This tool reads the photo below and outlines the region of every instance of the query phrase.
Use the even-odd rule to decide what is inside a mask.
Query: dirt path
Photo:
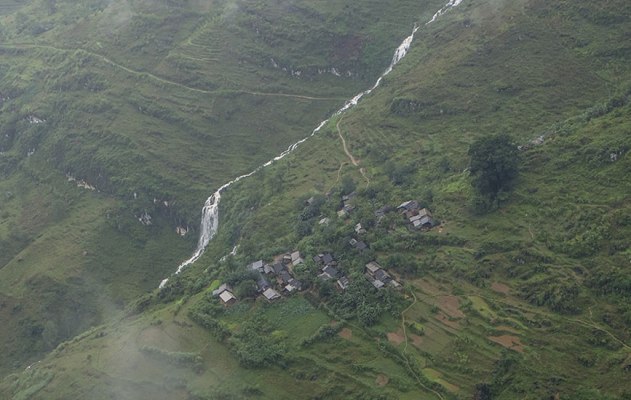
[[[107,64],[133,75],[149,78],[158,82],[169,85],[176,86],[189,91],[207,94],[219,94],[238,93],[248,94],[256,96],[265,96],[284,97],[318,101],[336,101],[345,100],[345,98],[339,97],[319,97],[295,94],[268,92],[261,92],[242,90],[207,90],[189,86],[157,76],[149,72],[136,70],[125,66],[114,61],[100,54],[96,53],[80,48],[73,49],[56,47],[51,45],[31,44],[12,44],[0,43],[0,46],[8,48],[20,48],[24,49],[33,48],[38,48],[45,49],[57,52],[72,53],[80,53],[97,58]]]
[[[403,335],[405,339],[405,345],[403,351],[404,354],[407,350],[408,346],[408,341],[406,329],[405,318],[405,313],[414,306],[417,302],[417,298],[413,290],[412,289],[411,293],[414,300],[408,307],[401,312],[402,326]]]
[[[622,340],[606,329],[593,322],[590,323],[580,319],[576,319],[565,317],[560,317],[567,321],[579,324],[583,326],[592,328],[603,332],[610,336],[614,340],[623,346],[627,350],[631,351],[631,346],[628,345]]]
[[[346,141],[341,132],[340,124],[345,116],[341,116],[336,125],[338,135],[342,142],[344,152],[348,157],[354,166],[359,167],[359,162],[350,152],[347,146]],[[366,181],[366,187],[370,186],[370,180],[366,173],[365,168],[361,167],[360,166],[359,171],[363,177]]]
[[[341,178],[341,173],[344,166],[348,164],[347,162],[343,162],[339,165],[341,166],[338,168],[336,180],[327,192],[327,193],[332,191],[339,182]]]
[[[404,356],[397,355],[397,358],[405,362],[408,370],[413,377],[415,377],[420,387],[430,393],[434,394],[441,400],[445,400],[445,397],[435,390],[431,388],[424,384],[420,376],[417,375],[415,371],[410,364],[410,360],[406,357],[404,353],[400,353]],[[369,336],[370,336],[366,329],[358,325],[348,321],[344,322],[349,326],[353,327],[357,332],[363,332]],[[333,312],[326,303],[320,301],[320,304],[327,313],[335,315]],[[413,303],[404,310],[401,314],[402,318],[405,318],[404,313],[412,307]],[[407,335],[403,335],[405,336],[406,349],[407,347]],[[412,293],[412,294],[416,302],[416,296]],[[405,329],[403,332],[405,333]]]
[[[416,296],[413,290],[410,291],[414,300],[408,307],[401,312],[402,328],[405,346],[401,354],[405,354],[407,350],[409,342],[406,330],[405,317],[405,313],[413,307],[418,301]],[[414,369],[411,367],[409,359],[406,357],[405,359],[408,369],[417,379],[417,381],[421,387],[430,392],[436,395],[440,400],[444,400],[444,397],[437,391],[425,385],[422,381],[419,376],[414,373]]]
[[[627,350],[631,350],[631,346],[616,336],[610,331],[604,328],[591,320],[591,313],[592,315],[591,307],[587,308],[590,314],[590,322],[580,319],[567,317],[560,315],[541,312],[536,309],[516,304],[500,299],[483,295],[483,294],[473,291],[475,295],[486,300],[495,302],[538,315],[543,315],[548,316],[552,315],[564,321],[595,329],[605,333]]]

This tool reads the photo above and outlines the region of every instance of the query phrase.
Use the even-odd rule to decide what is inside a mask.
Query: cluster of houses
[[[265,263],[261,260],[256,261],[248,265],[247,269],[257,274],[256,282],[257,292],[269,301],[273,301],[282,297],[281,292],[287,294],[296,291],[300,291],[303,287],[302,282],[295,278],[291,269],[295,266],[304,262],[304,260],[299,252],[295,252],[281,255],[275,258],[275,262],[271,264]],[[231,305],[237,300],[231,287],[224,283],[212,293],[213,297],[218,297],[224,305]],[[280,292],[274,288],[280,288]],[[271,282],[275,282],[274,286]]]
[[[414,229],[429,229],[434,226],[434,221],[431,212],[426,208],[421,208],[419,204],[416,200],[410,200],[401,204],[397,209],[409,222]]]
[[[427,208],[420,207],[419,202],[415,200],[407,200],[396,208],[411,225],[412,229],[431,229],[435,224],[432,214]],[[342,208],[337,213],[338,217],[343,218],[348,217],[355,208],[353,201],[357,194],[355,192],[342,196]],[[374,214],[380,221],[388,212],[393,211],[392,207],[386,205],[376,210]],[[366,231],[359,222],[355,227],[355,231],[357,235],[364,235]],[[320,224],[328,223],[330,219],[326,218],[320,221]],[[356,246],[352,244],[354,248]]]
[[[313,257],[313,260],[320,268],[321,273],[317,277],[323,280],[336,280],[338,285],[341,290],[345,290],[350,283],[349,279],[342,272],[338,270],[337,266],[337,262],[331,253],[322,253]]]
[[[305,262],[298,250],[293,252],[281,255],[275,258],[275,262],[271,264],[265,263],[261,260],[256,261],[248,266],[248,269],[258,273],[257,285],[257,289],[268,301],[272,301],[281,297],[280,293],[271,286],[270,279],[275,279],[278,288],[282,288],[281,292],[288,293],[302,290],[303,284],[293,276],[292,268]]]
[[[304,260],[298,251],[288,254],[276,257],[277,261],[271,264],[259,260],[248,265],[249,270],[258,273],[257,286],[257,292],[267,300],[271,302],[282,297],[282,293],[286,294],[302,290],[302,283],[294,277],[290,268],[304,262]],[[350,283],[349,279],[338,267],[338,262],[331,253],[322,253],[312,257],[320,271],[318,278],[324,280],[335,280],[340,290],[346,290]],[[378,290],[388,287],[397,289],[401,288],[401,284],[392,278],[390,274],[375,261],[366,264],[365,275],[366,279]],[[218,297],[224,305],[230,305],[238,301],[230,285],[224,283],[212,293],[214,297]],[[281,291],[276,290],[270,282],[274,278],[277,287],[282,287]]]
[[[365,276],[368,280],[375,288],[379,290],[385,287],[385,286],[389,286],[397,289],[401,287],[401,284],[395,280],[375,261],[371,261],[370,263],[366,264],[366,269]]]
[[[257,273],[256,285],[258,293],[263,296],[266,300],[271,301],[281,298],[283,294],[289,294],[303,289],[303,284],[293,275],[293,267],[304,262],[302,255],[297,251],[276,256],[272,264],[259,260],[252,263],[246,268]],[[321,253],[313,257],[313,261],[319,268],[318,278],[324,280],[335,280],[341,290],[347,289],[350,283],[349,279],[339,268],[337,261],[331,253]],[[398,206],[396,210],[408,221],[413,229],[431,229],[435,224],[431,212],[426,208],[421,208],[417,200],[409,200]],[[400,288],[401,284],[392,278],[390,274],[379,265],[375,260],[365,265],[365,277],[375,288],[379,290],[385,287]],[[237,299],[229,285],[224,284],[214,291],[212,296],[219,297],[222,302],[227,305],[234,303]],[[353,227],[357,238],[353,238],[348,242],[353,248],[361,252],[368,248],[367,243],[360,238],[367,230],[359,223]],[[338,217],[346,218],[354,209],[352,202],[356,196],[355,192],[342,197],[343,206],[338,212]],[[384,206],[375,211],[375,216],[380,219],[393,210],[391,206]],[[330,218],[324,218],[318,223],[325,224],[330,223]],[[308,205],[314,199],[307,200]]]

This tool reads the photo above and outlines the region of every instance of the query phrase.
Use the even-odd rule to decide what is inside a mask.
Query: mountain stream
[[[216,233],[219,225],[219,206],[222,192],[235,183],[256,173],[260,170],[283,158],[294,151],[298,146],[317,133],[330,119],[343,113],[357,105],[360,99],[369,94],[380,85],[384,77],[392,71],[395,65],[399,63],[406,55],[410,47],[416,33],[420,27],[415,25],[411,34],[405,38],[396,50],[390,64],[380,76],[372,87],[358,94],[346,102],[343,106],[327,119],[323,121],[312,131],[310,135],[291,145],[284,151],[274,158],[259,166],[249,173],[239,176],[218,188],[206,201],[202,210],[200,229],[200,233],[197,246],[191,257],[180,264],[174,274],[175,275],[180,273],[188,266],[192,264],[202,256],[208,244]],[[439,9],[425,25],[429,25],[450,9],[459,5],[463,0],[451,0]],[[165,278],[160,283],[159,288],[163,288],[170,278]]]

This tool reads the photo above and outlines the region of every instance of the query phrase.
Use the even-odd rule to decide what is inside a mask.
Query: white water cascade
[[[210,241],[216,233],[219,225],[219,205],[221,197],[221,193],[230,186],[244,178],[251,176],[260,170],[283,158],[292,152],[301,144],[314,135],[332,118],[343,113],[356,105],[362,97],[369,94],[380,85],[384,77],[392,71],[395,65],[399,63],[406,55],[410,47],[419,26],[415,25],[411,34],[405,38],[396,50],[390,64],[380,76],[372,87],[358,94],[344,104],[345,105],[328,118],[320,123],[311,133],[310,135],[291,145],[284,151],[274,158],[259,166],[249,173],[239,176],[223,185],[207,199],[203,208],[200,227],[200,234],[197,246],[191,257],[180,264],[174,274],[175,275],[179,274],[182,270],[196,261],[201,257]],[[429,25],[450,9],[459,5],[463,0],[451,0],[439,9],[425,25]],[[167,277],[160,282],[159,288],[163,288],[168,281]]]

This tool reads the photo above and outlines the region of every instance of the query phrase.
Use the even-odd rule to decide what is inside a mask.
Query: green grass
[[[177,317],[172,318],[172,307],[159,311],[149,312],[142,317],[129,319],[108,327],[96,328],[79,338],[63,344],[54,351],[54,365],[45,361],[34,367],[37,374],[46,374],[53,365],[73,372],[77,383],[93,382],[83,393],[96,399],[107,398],[113,393],[124,398],[149,393],[160,398],[173,398],[189,392],[210,394],[224,392],[243,397],[247,391],[256,389],[263,398],[295,398],[304,395],[304,391],[332,398],[346,398],[367,393],[377,387],[375,381],[377,374],[385,374],[408,394],[403,398],[413,398],[414,386],[397,363],[387,360],[376,363],[380,353],[375,342],[359,330],[354,329],[353,338],[348,341],[337,337],[305,347],[298,346],[298,338],[309,336],[322,323],[328,323],[329,317],[312,308],[303,298],[297,297],[263,307],[264,315],[274,323],[283,324],[291,352],[288,370],[274,366],[253,370],[240,368],[232,356],[223,345],[209,338],[207,332]],[[65,385],[59,377],[49,380],[42,391],[27,375],[11,378],[25,389],[34,392],[36,387],[40,389],[32,398],[63,398],[77,392]],[[169,355],[178,354],[200,354],[204,361],[196,373],[185,365],[157,361],[153,353]],[[376,390],[382,393],[392,395],[396,389],[391,386]],[[289,316],[294,317],[289,325],[285,324]],[[352,359],[352,363],[342,363],[343,359]]]
[[[627,180],[631,107],[628,102],[628,4],[622,0],[608,3],[523,1],[507,4],[467,1],[438,23],[421,30],[409,56],[376,91],[345,117],[340,125],[351,151],[367,170],[373,190],[360,190],[357,210],[347,222],[334,218],[339,196],[338,168],[346,159],[333,124],[281,162],[232,187],[223,195],[220,232],[205,256],[178,281],[182,291],[175,304],[157,305],[140,315],[116,321],[57,349],[37,368],[63,370],[43,388],[26,373],[3,380],[0,392],[16,395],[20,389],[37,391],[33,398],[69,398],[81,390],[93,398],[119,397],[186,398],[192,392],[240,397],[259,391],[262,398],[300,398],[307,392],[322,398],[368,398],[368,394],[397,398],[439,398],[424,389],[433,382],[445,397],[471,399],[478,384],[487,383],[499,399],[562,397],[623,398],[631,391],[623,366],[630,347],[628,298],[629,200]],[[15,162],[35,182],[43,182],[47,156],[55,155],[58,181],[67,167],[99,181],[99,171],[107,171],[106,194],[83,193],[61,221],[28,217],[48,209],[29,189],[0,207],[2,236],[20,219],[34,242],[23,251],[19,239],[10,239],[23,261],[12,256],[3,273],[3,318],[8,320],[19,295],[55,285],[41,278],[45,255],[52,254],[53,277],[66,278],[61,262],[88,270],[125,303],[150,285],[149,265],[163,271],[195,238],[175,243],[167,234],[175,222],[191,222],[208,188],[264,160],[336,106],[336,100],[318,102],[265,98],[230,91],[268,90],[335,97],[363,86],[382,51],[368,47],[352,64],[367,74],[338,86],[331,76],[297,82],[268,66],[262,54],[305,70],[326,58],[322,38],[339,26],[351,30],[386,7],[372,2],[358,19],[352,5],[347,19],[341,2],[296,3],[294,13],[280,13],[278,4],[248,3],[235,20],[210,12],[198,23],[198,14],[177,13],[173,20],[152,15],[129,24],[118,37],[105,38],[99,45],[88,35],[83,43],[66,43],[105,55],[133,70],[128,72],[87,53],[41,48],[6,49],[17,61],[4,76],[31,97],[18,103],[21,115],[55,109],[49,104],[68,104],[72,112],[49,133],[3,116],[23,134],[8,153],[5,166]],[[364,262],[346,245],[355,222],[370,222],[374,208],[397,204],[412,197],[424,201],[444,226],[426,233],[408,232],[399,216],[392,216],[365,235],[379,261],[401,276],[419,300],[406,312],[406,322],[423,326],[420,342],[409,328],[403,342],[387,344],[386,334],[401,334],[401,315],[384,314],[375,326],[366,330],[355,319],[344,323],[352,338],[335,337],[301,347],[300,343],[334,318],[298,296],[271,304],[243,301],[219,318],[235,334],[246,319],[262,313],[273,325],[272,335],[287,341],[286,363],[253,370],[240,367],[229,343],[220,343],[184,316],[191,306],[220,281],[231,264],[216,261],[238,243],[237,266],[279,251],[299,249],[309,256],[325,249],[335,251],[348,274],[359,270]],[[545,133],[545,143],[522,152],[520,177],[499,210],[480,215],[473,206],[466,151],[475,137],[505,131],[521,144]],[[302,199],[335,189],[321,211],[333,221],[302,238],[296,234]],[[154,362],[139,352],[140,346],[153,346],[167,352],[200,353],[205,361],[203,373]],[[137,29],[163,35],[170,21],[182,22],[189,32],[160,49],[147,44],[143,52],[128,52],[150,42]],[[97,95],[71,86],[78,63],[86,63],[95,76],[85,76],[87,84],[108,83]],[[131,222],[133,213],[146,207],[162,216],[149,231]],[[50,89],[38,102],[26,81],[48,72]],[[297,42],[304,29],[299,22],[315,13],[320,16],[311,41]],[[223,39],[232,33],[248,58],[219,48],[213,38]],[[523,352],[506,349],[490,338],[513,335],[523,346]],[[71,236],[63,232],[87,214],[94,227]],[[36,38],[43,43],[71,35],[67,25]],[[178,201],[176,211],[153,208],[152,197]],[[24,152],[40,139],[44,155],[23,161]],[[12,170],[0,184],[9,191],[23,181]],[[340,170],[363,188],[360,172],[349,164]],[[74,237],[68,250],[55,250],[57,238]],[[368,37],[392,24],[384,22],[361,31]],[[225,72],[206,67],[220,60],[235,68]],[[464,316],[456,316],[445,295],[455,297]],[[81,263],[84,242],[99,250]],[[508,295],[491,290],[495,281],[509,285]],[[102,220],[105,208],[114,210],[115,224]],[[135,86],[113,82],[114,70]],[[382,388],[375,383],[381,373],[390,379]],[[118,270],[130,273],[128,282],[116,279]],[[134,190],[140,191],[140,202],[129,203]],[[28,302],[23,311],[43,315]],[[271,136],[275,144],[255,153]],[[72,28],[85,33],[89,20]],[[333,39],[353,41],[337,31]],[[176,64],[188,73],[172,74]],[[113,49],[117,39],[129,47]],[[607,103],[614,95],[627,101]]]
[[[204,201],[220,184],[249,171],[286,149],[288,145],[308,135],[316,124],[373,81],[389,61],[392,51],[418,18],[425,18],[439,2],[430,0],[426,9],[409,0],[394,8],[377,1],[351,6],[339,1],[320,3],[293,1],[291,7],[278,3],[233,4],[215,1],[212,5],[130,2],[56,1],[53,8],[40,2],[0,3],[0,28],[0,153],[0,244],[0,290],[12,302],[21,303],[22,311],[10,321],[3,319],[1,336],[6,343],[25,342],[1,362],[3,371],[22,366],[59,342],[116,314],[138,296],[155,288],[159,281],[170,274],[195,246],[200,210]],[[75,307],[78,298],[88,311],[71,323],[59,322],[60,309]],[[61,331],[46,343],[39,333],[51,310]],[[97,187],[98,192],[83,191],[65,180],[68,173]],[[154,225],[143,228],[136,218],[145,211],[153,216]],[[316,72],[335,67],[353,75],[342,77]],[[176,226],[188,226],[192,231],[183,239],[174,234]],[[25,338],[21,325],[34,328],[34,336]],[[34,289],[49,293],[39,305]],[[29,115],[47,120],[42,124],[29,124]],[[299,78],[281,67],[303,71]],[[350,52],[336,51],[342,42]],[[282,66],[274,69],[272,58]]]
[[[604,363],[586,368],[573,355],[592,347],[584,341],[588,306],[592,313],[596,334],[605,329],[628,343],[628,319],[611,317],[625,310],[621,283],[601,290],[594,284],[608,271],[615,272],[629,250],[627,224],[614,222],[627,212],[628,193],[623,189],[628,159],[625,155],[612,162],[609,155],[628,152],[628,104],[603,115],[596,112],[612,92],[623,93],[625,85],[614,72],[615,68],[586,55],[579,49],[566,48],[559,55],[559,31],[579,36],[604,29],[587,21],[578,26],[571,18],[554,26],[557,33],[540,31],[544,10],[532,15],[509,7],[501,12],[513,13],[515,21],[488,13],[482,4],[470,29],[466,30],[458,23],[433,26],[437,36],[420,38],[409,57],[384,86],[345,118],[342,127],[353,154],[360,157],[378,191],[374,207],[431,195],[430,208],[444,222],[443,233],[423,233],[424,240],[407,252],[417,260],[417,272],[461,283],[461,304],[471,299],[471,309],[456,330],[436,320],[431,311],[434,301],[428,300],[416,307],[415,321],[423,321],[427,338],[418,360],[426,360],[428,351],[442,380],[459,387],[461,397],[472,392],[475,384],[494,381],[503,384],[501,373],[493,375],[494,363],[502,357],[502,347],[490,341],[487,336],[516,335],[526,347],[524,355],[512,353],[519,360],[508,376],[524,375],[505,390],[500,398],[521,398],[524,393],[569,392],[598,385],[592,367],[608,375],[610,393],[620,395],[629,389],[620,379],[619,362],[615,361],[618,350],[598,350]],[[300,150],[283,165],[269,170],[257,181],[246,181],[225,194],[225,214],[228,221],[239,221],[240,230],[233,229],[228,222],[209,252],[238,241],[246,256],[263,247],[292,249],[296,240],[290,211],[295,199],[310,191],[327,191],[334,183],[338,165],[345,160],[332,127]],[[546,143],[523,153],[522,172],[514,192],[499,211],[485,215],[474,214],[470,202],[472,192],[465,172],[467,146],[475,136],[506,130],[522,144],[543,133],[548,133]],[[245,219],[237,219],[235,211],[256,193],[259,199],[269,178],[281,174],[286,197],[273,196],[255,202],[261,208]],[[399,115],[391,108],[391,98],[404,94],[413,100],[432,98],[427,112]],[[382,167],[386,159],[413,166],[403,184],[393,185],[385,176],[391,172]],[[565,58],[574,60],[570,78],[538,83],[542,76],[554,77],[555,64]],[[512,73],[503,60],[515,59],[504,52],[537,53],[538,57],[521,59]],[[327,238],[320,235],[298,243],[315,252],[325,247]],[[370,210],[361,210],[349,225],[334,221],[333,231],[349,231],[353,223],[361,221]],[[508,297],[489,290],[492,281],[507,282],[512,289]],[[488,55],[473,62],[483,48],[471,47],[484,34]],[[500,80],[519,79],[519,89],[511,93]],[[560,294],[577,284],[580,292],[569,301]],[[536,390],[531,384],[553,375],[558,383],[546,382]],[[577,317],[563,316],[573,304],[580,311]],[[383,232],[368,236],[368,243],[374,243]],[[345,170],[360,184],[361,178],[351,169]],[[404,243],[396,243],[392,251],[404,251]],[[540,347],[555,349],[544,356]],[[542,368],[535,368],[539,359],[546,359]],[[563,371],[578,370],[571,378]],[[505,40],[515,34],[515,44]],[[389,251],[377,249],[382,257]],[[445,45],[455,50],[445,53]],[[466,343],[455,349],[453,343]],[[398,240],[409,240],[403,233]]]

